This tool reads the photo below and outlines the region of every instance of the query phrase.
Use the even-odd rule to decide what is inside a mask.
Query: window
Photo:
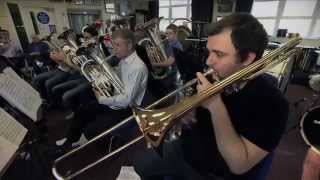
[[[107,3],[105,4],[106,10],[106,12],[109,13],[115,13],[115,7],[114,3]]]
[[[169,6],[169,0],[159,0],[159,7],[164,6]]]
[[[159,17],[169,18],[169,8],[159,8]]]
[[[259,19],[259,22],[264,25],[265,30],[267,31],[268,35],[272,35],[273,33],[276,21],[275,19]]]
[[[188,3],[188,1],[184,0],[171,0],[171,5],[187,5]]]
[[[279,1],[266,1],[258,2],[260,1],[255,1],[252,7],[252,9],[251,13],[257,17],[275,17],[277,14],[277,10],[279,5]]]
[[[268,34],[272,36],[275,36],[278,29],[287,29],[289,33],[298,33],[304,38],[315,37],[320,35],[319,14],[314,12],[319,4],[318,0],[255,0],[252,9],[251,13],[263,24]]]
[[[294,1],[290,0],[292,1],[286,1],[285,8],[284,6],[283,16],[312,16],[313,12],[315,8],[316,2],[316,0],[300,0]]]
[[[184,7],[172,7],[172,16],[170,17],[175,18],[187,17],[187,8],[186,6]]]
[[[301,37],[307,37],[308,33],[311,23],[311,19],[281,19],[280,21],[279,28],[282,29],[288,29],[288,33],[299,33]]]
[[[160,31],[165,31],[165,28],[172,22],[177,18],[191,18],[191,1],[193,0],[159,0],[159,17],[164,17],[164,19],[160,21]],[[180,21],[175,22],[176,25],[180,25],[183,23]]]
[[[312,37],[320,39],[320,19],[317,19],[315,25],[314,30],[313,28],[313,32],[311,36]]]

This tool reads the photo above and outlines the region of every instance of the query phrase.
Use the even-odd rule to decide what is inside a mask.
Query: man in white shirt
[[[99,134],[111,126],[120,121],[124,118],[130,116],[132,112],[131,111],[130,106],[135,104],[140,105],[144,96],[146,88],[148,76],[148,71],[146,66],[143,62],[137,55],[135,51],[134,34],[130,30],[122,29],[113,33],[112,38],[113,39],[114,53],[120,60],[118,67],[117,72],[124,86],[124,94],[117,94],[111,97],[105,97],[95,91],[97,101],[79,107],[72,120],[71,125],[67,133],[67,137],[56,142],[57,146],[62,145],[66,147],[79,140],[80,136],[84,131],[87,138],[90,139]],[[103,113],[107,115],[100,119],[95,119],[95,117],[99,113]]]

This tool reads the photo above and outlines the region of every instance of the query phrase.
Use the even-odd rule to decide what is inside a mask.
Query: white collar
[[[123,62],[128,64],[132,62],[135,58],[137,55],[135,50],[133,53],[132,53],[128,56],[122,60]]]

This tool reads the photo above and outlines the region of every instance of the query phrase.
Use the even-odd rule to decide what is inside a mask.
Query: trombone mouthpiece
[[[213,82],[221,80],[221,79],[218,74],[218,72],[211,68],[209,68],[204,74],[205,78],[206,76],[210,82],[213,83]],[[213,74],[213,76],[207,76],[210,75]]]

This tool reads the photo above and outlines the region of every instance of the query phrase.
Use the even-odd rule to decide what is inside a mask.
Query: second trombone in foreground
[[[165,135],[172,126],[178,122],[179,117],[200,104],[205,100],[215,95],[231,85],[235,83],[248,81],[263,73],[267,70],[287,59],[296,52],[294,47],[301,42],[301,38],[295,38],[290,40],[280,47],[272,51],[253,63],[229,76],[219,81],[214,82],[209,88],[195,95],[185,98],[180,102],[174,105],[164,108],[151,110],[151,108],[161,103],[180,90],[195,83],[196,79],[189,82],[183,87],[169,94],[165,97],[155,102],[146,109],[135,107],[132,108],[134,115],[122,121],[115,126],[94,138],[87,143],[73,150],[59,158],[54,162],[52,170],[54,175],[57,179],[69,179],[73,178],[103,161],[125,149],[144,138],[153,146],[156,147],[160,145]],[[135,138],[131,141],[121,147],[77,171],[69,173],[68,175],[62,175],[58,169],[59,163],[82,149],[88,145],[98,140],[127,123],[134,119],[135,119],[140,129],[143,134]]]

